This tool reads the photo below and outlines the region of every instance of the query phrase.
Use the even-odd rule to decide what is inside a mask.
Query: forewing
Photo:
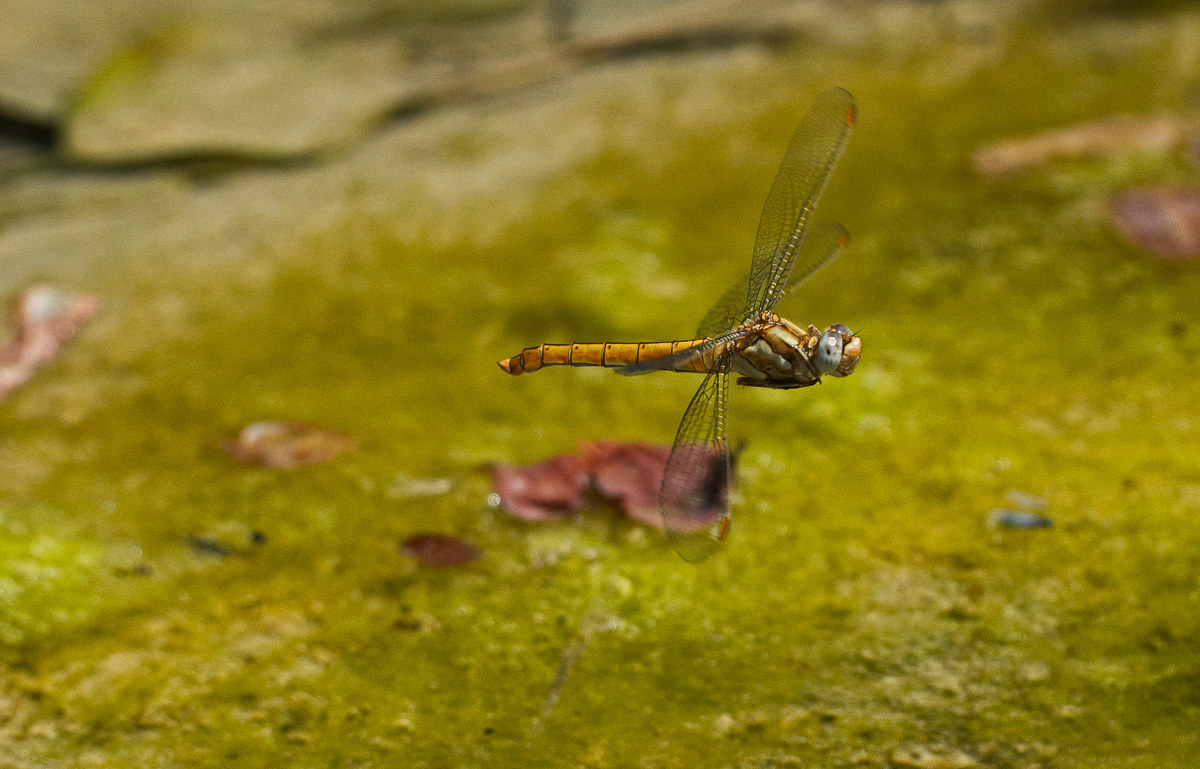
[[[725,420],[730,362],[729,356],[724,356],[717,367],[707,375],[685,412],[665,468],[660,497],[664,528],[677,552],[688,562],[697,562],[705,559],[718,549],[730,529],[729,496],[732,480],[731,466],[725,434]]]
[[[789,280],[779,294],[779,299],[787,295],[804,283],[811,277],[838,257],[850,242],[849,232],[840,224],[832,223],[816,225],[812,228],[801,247]]]
[[[816,204],[846,144],[855,120],[856,108],[852,94],[840,88],[831,88],[822,93],[803,119],[793,136],[765,204],[757,234],[746,299],[746,318],[771,309],[781,296],[788,282]]]
[[[790,278],[784,289],[780,291],[779,298],[789,293],[835,259],[849,243],[849,233],[841,224],[816,224],[804,239],[800,246]],[[744,277],[729,288],[703,318],[697,332],[698,337],[715,336],[739,324],[747,319],[745,306],[748,277]]]
[[[696,333],[696,337],[709,337],[716,336],[738,325],[746,319],[746,294],[748,282],[748,278],[744,277],[729,288],[709,310],[701,321]]]

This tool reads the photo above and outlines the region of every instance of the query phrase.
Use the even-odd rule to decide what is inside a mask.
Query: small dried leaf
[[[1113,225],[1121,235],[1138,247],[1167,258],[1191,261],[1200,257],[1200,190],[1164,186],[1130,190],[1115,197],[1109,205],[1109,215]]]
[[[0,349],[0,401],[35,374],[39,370],[54,360],[63,344],[77,333],[82,326],[95,315],[98,303],[95,295],[79,294],[44,285],[30,288],[21,294],[16,303],[13,313],[17,328],[14,338]]]
[[[305,424],[282,421],[270,420],[252,423],[243,429],[236,440],[222,442],[222,448],[235,459],[247,464],[279,469],[289,469],[324,462],[356,447],[356,442],[348,436],[334,431]]]
[[[465,540],[454,536],[435,534],[420,534],[408,538],[401,543],[401,551],[426,566],[446,567],[459,566],[472,562],[481,556],[481,552],[476,546]]]
[[[1188,143],[1195,134],[1198,126],[1171,115],[1130,116],[1124,115],[1067,126],[1026,137],[993,141],[978,148],[972,155],[972,165],[978,173],[988,178],[998,178],[1044,164],[1056,158],[1070,158],[1100,156],[1129,151],[1150,151],[1165,152]]]

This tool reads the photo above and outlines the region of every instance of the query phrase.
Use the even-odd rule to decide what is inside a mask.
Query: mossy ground
[[[899,53],[809,49],[775,53],[750,109],[744,96],[722,131],[688,135],[665,94],[663,114],[622,118],[662,123],[662,163],[646,168],[613,151],[546,188],[527,219],[496,240],[428,243],[351,212],[336,230],[312,232],[308,247],[253,268],[174,276],[112,266],[91,276],[110,312],[2,410],[0,499],[0,766],[806,766],[1185,767],[1200,751],[1200,325],[1200,266],[1159,262],[1116,240],[1103,219],[1108,195],[1134,182],[1195,181],[1200,172],[1183,157],[1128,156],[1057,163],[1006,182],[984,181],[968,172],[967,156],[983,140],[1116,113],[1180,107],[1196,82],[1186,16],[1055,32],[1028,31],[1003,42],[949,40]],[[858,95],[862,118],[822,209],[856,235],[849,252],[780,310],[798,323],[842,322],[863,331],[864,357],[854,377],[799,392],[734,392],[731,437],[746,440],[733,534],[724,552],[698,568],[680,561],[661,536],[594,508],[560,525],[522,525],[488,506],[488,461],[533,462],[592,438],[668,441],[697,379],[561,369],[509,380],[493,361],[539,341],[680,338],[747,264],[757,212],[789,132],[818,86],[836,81]],[[306,420],[354,434],[361,449],[326,465],[285,472],[237,467],[216,442],[264,417]],[[422,530],[459,534],[483,547],[484,559],[459,570],[420,569],[398,552],[399,540]],[[989,530],[985,518],[1011,488],[1045,497],[1055,527],[1037,531]],[[214,536],[237,551],[224,559],[189,550],[185,535]],[[450,478],[448,494],[414,496],[411,478]]]

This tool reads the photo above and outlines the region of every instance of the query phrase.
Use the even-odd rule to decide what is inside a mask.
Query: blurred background
[[[5,0],[0,15],[0,289],[13,308],[0,337],[0,767],[255,766],[1188,767],[1200,751],[1200,60],[1200,7],[1188,2],[985,0],[657,0],[653,2],[326,0]],[[853,233],[848,251],[778,309],[801,326],[845,323],[863,336],[863,357],[855,376],[791,393],[734,388],[728,426],[740,453],[732,535],[720,554],[698,567],[679,560],[662,534],[597,499],[548,521],[521,520],[496,503],[493,468],[537,464],[599,439],[668,444],[698,380],[676,373],[625,379],[599,369],[556,369],[511,379],[494,362],[540,342],[687,339],[710,304],[747,271],[760,210],[791,133],[819,92],[837,84],[857,96],[860,119],[819,211]]]

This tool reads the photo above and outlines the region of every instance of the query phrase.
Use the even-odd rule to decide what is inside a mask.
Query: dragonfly
[[[846,377],[854,371],[861,355],[861,338],[839,322],[822,331],[810,324],[804,329],[773,312],[776,303],[840,255],[849,242],[849,233],[840,224],[812,225],[812,213],[846,145],[856,119],[856,101],[848,91],[834,87],[821,93],[795,130],[768,195],[758,227],[749,275],[729,289],[705,315],[691,339],[665,342],[540,344],[498,362],[506,374],[519,375],[550,366],[603,366],[629,376],[661,371],[698,373],[705,376],[684,413],[664,469],[659,499],[663,527],[677,552],[687,561],[701,561],[717,551],[730,532],[731,456],[726,437],[726,416],[730,375],[735,373],[737,385],[793,390],[821,383],[823,376]]]

